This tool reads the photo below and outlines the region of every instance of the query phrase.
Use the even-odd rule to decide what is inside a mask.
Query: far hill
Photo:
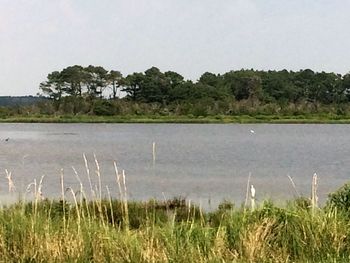
[[[32,96],[0,96],[0,106],[10,107],[15,106],[26,106],[35,104],[46,99],[47,98],[42,97]]]

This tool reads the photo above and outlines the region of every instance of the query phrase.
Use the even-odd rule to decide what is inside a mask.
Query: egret
[[[253,135],[255,132],[254,130],[250,130],[250,131]]]

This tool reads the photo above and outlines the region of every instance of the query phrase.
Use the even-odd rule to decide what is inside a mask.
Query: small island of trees
[[[11,111],[7,110],[5,114],[57,115],[146,116],[186,116],[195,117],[218,116],[259,116],[263,115],[286,116],[314,115],[331,114],[339,116],[345,116],[350,115],[350,74],[343,75],[330,72],[315,72],[310,69],[295,71],[282,70],[278,71],[266,71],[250,69],[233,70],[222,74],[216,74],[209,72],[203,73],[197,81],[187,80],[179,73],[172,71],[163,72],[156,67],[152,67],[143,72],[137,72],[124,76],[117,70],[108,70],[100,66],[90,65],[86,67],[75,65],[48,74],[47,79],[40,83],[39,92],[41,98],[45,98],[35,105],[19,107]]]

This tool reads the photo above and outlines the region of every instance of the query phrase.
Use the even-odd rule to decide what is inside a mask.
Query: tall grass
[[[121,174],[115,162],[116,182],[120,192],[119,199],[112,199],[108,187],[106,197],[102,195],[102,187],[99,180],[97,188],[90,184],[92,199],[88,197],[76,172],[76,177],[81,183],[78,191],[66,186],[63,172],[61,176],[62,195],[60,200],[43,199],[41,193],[43,177],[38,184],[35,180],[28,188],[33,190],[33,201],[21,201],[0,209],[0,262],[220,262],[350,262],[350,219],[349,206],[350,186],[346,185],[337,192],[330,195],[328,203],[320,208],[315,204],[317,197],[315,176],[313,190],[311,199],[299,197],[286,203],[283,207],[277,206],[270,202],[258,203],[250,208],[246,206],[238,207],[227,201],[219,205],[215,211],[207,212],[181,198],[160,201],[152,200],[145,202],[131,201],[127,199],[126,177],[124,170]],[[100,172],[98,162],[94,161],[97,168],[96,174],[100,181]],[[8,180],[14,188],[10,173],[6,172]],[[90,181],[90,171],[86,161],[86,169]]]
[[[346,262],[350,261],[349,217],[335,209],[321,209],[313,215],[312,209],[301,207],[297,203],[290,204],[283,208],[277,207],[268,202],[252,211],[240,209],[218,209],[214,212],[206,213],[193,206],[189,209],[184,201],[177,199],[169,201],[127,202],[129,220],[127,224],[123,201],[102,199],[81,204],[78,201],[71,203],[61,201],[43,200],[36,203],[18,203],[2,209],[0,213],[0,253],[2,262]]]

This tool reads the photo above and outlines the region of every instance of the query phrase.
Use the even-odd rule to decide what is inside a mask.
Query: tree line
[[[36,104],[45,100],[45,98],[34,96],[0,96],[0,107],[13,107],[28,106]]]
[[[315,72],[309,69],[294,71],[283,70],[277,71],[265,71],[250,69],[233,70],[222,74],[207,72],[203,73],[197,81],[187,80],[179,73],[172,71],[161,72],[157,67],[152,67],[143,72],[135,72],[126,76],[116,70],[107,70],[100,66],[89,66],[85,67],[78,65],[66,67],[62,70],[49,73],[46,80],[40,84],[41,94],[50,98],[56,110],[60,110],[63,104],[69,103],[73,105],[73,113],[80,113],[82,106],[86,108],[83,112],[90,111],[98,112],[98,108],[102,111],[101,114],[108,114],[111,109],[113,114],[119,114],[114,106],[123,102],[124,106],[134,104],[140,105],[145,104],[164,109],[175,111],[180,107],[185,108],[200,106],[204,109],[216,107],[219,114],[230,114],[231,110],[240,105],[254,109],[270,105],[277,108],[286,108],[293,104],[296,109],[302,105],[316,109],[333,105],[339,110],[339,105],[347,105],[350,101],[350,74],[343,75],[330,72]],[[210,111],[202,110],[204,115],[210,114]]]

